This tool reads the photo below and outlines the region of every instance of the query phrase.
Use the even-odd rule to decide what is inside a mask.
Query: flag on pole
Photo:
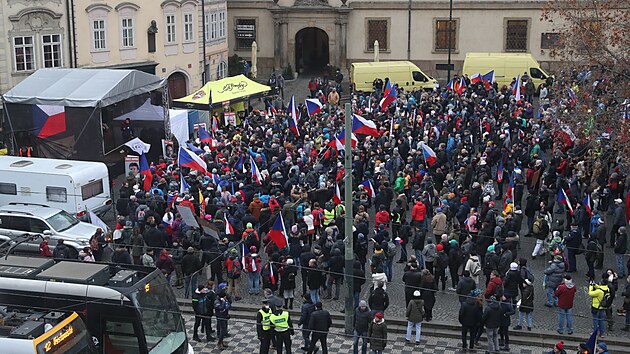
[[[595,348],[597,344],[598,328],[596,328],[591,335],[585,344],[587,348],[588,350],[589,348],[589,353],[595,353]]]
[[[437,160],[437,158],[436,154],[433,149],[432,150],[429,146],[424,143],[422,143],[422,150],[424,158],[426,162],[429,166],[432,166]]]
[[[187,146],[189,150],[198,155],[200,155],[204,154],[204,150],[201,149],[197,147],[191,143],[186,143]]]
[[[467,87],[466,82],[463,76],[460,79],[459,85],[457,87],[457,93],[461,95],[466,87]]]
[[[335,185],[335,193],[333,197],[333,200],[336,205],[338,205],[342,203],[342,201],[339,186],[337,182]]]
[[[476,73],[471,76],[471,84],[475,84],[481,82],[482,82],[482,77],[480,73]]]
[[[230,223],[228,219],[226,214],[224,214],[225,230],[225,234],[228,235],[234,235],[235,233],[233,226]]]
[[[187,149],[180,147],[178,154],[178,163],[180,167],[185,167],[193,169],[199,171],[205,175],[207,168],[206,162],[198,156]]]
[[[396,90],[392,84],[391,80],[388,80],[384,91],[384,96],[382,100],[380,102],[380,106],[382,111],[385,111],[389,104],[395,101],[397,97],[397,93]]]
[[[269,261],[270,276],[271,284],[275,285],[276,283],[276,281],[273,269],[273,265],[271,261]]]
[[[269,112],[269,114],[275,117],[276,113],[277,115],[277,110],[275,109],[270,101],[267,101],[267,108]]]
[[[573,214],[573,209],[569,199],[564,189],[560,188],[558,192],[557,198],[557,202],[560,204],[564,204],[567,205],[568,208],[572,216]]]
[[[180,177],[181,180],[179,194],[184,195],[186,192],[186,190],[190,190],[190,188],[185,179],[182,173]]]
[[[500,162],[499,166],[497,170],[497,181],[498,183],[502,183],[503,179],[503,162],[501,159]]]
[[[337,136],[334,140],[338,140],[341,145],[345,144],[346,135],[345,137],[345,129],[343,129]],[[353,134],[351,134],[352,144],[351,142],[352,148],[356,148],[358,141],[357,137]],[[337,142],[333,140],[327,145],[337,148]]]
[[[482,78],[484,85],[486,89],[489,89],[496,80],[494,70],[491,70],[491,71],[483,75]]]
[[[93,211],[89,210],[87,211],[89,218],[91,224],[101,228],[101,229],[106,232],[110,229],[109,228],[105,222],[96,215]]]
[[[234,170],[239,171],[243,171],[241,172],[246,173],[246,170],[244,166],[244,158],[242,154],[241,154],[237,160],[234,166]]]
[[[140,174],[144,176],[143,183],[143,190],[148,191],[151,189],[153,177],[148,163],[145,155],[144,153],[140,155]]]
[[[200,125],[198,127],[198,137],[201,143],[202,142],[212,144],[212,138],[208,131]]]
[[[245,244],[243,243],[241,244],[242,254],[242,259],[241,263],[244,268],[245,266],[245,259],[246,251]]]
[[[366,119],[359,115],[353,113],[352,129],[352,133],[362,134],[371,136],[378,137],[378,130],[376,124],[370,120]]]
[[[268,234],[272,241],[275,243],[279,250],[283,249],[288,246],[282,216],[280,212],[274,223],[271,229]]]
[[[592,215],[592,207],[590,194],[587,193],[583,201],[584,208],[590,218]]]
[[[143,154],[148,153],[150,149],[151,145],[151,144],[144,143],[142,140],[136,137],[137,138],[132,139],[124,144],[125,145],[127,146],[133,151],[140,155]]]
[[[258,185],[262,185],[262,178],[260,173],[257,167],[253,158],[250,159],[251,165],[252,180],[256,182]]]
[[[298,113],[297,108],[295,104],[295,101],[294,96],[292,96],[287,108],[287,112],[290,116],[288,120],[289,129],[299,136],[300,135],[298,129]]]
[[[446,88],[447,86],[447,90],[454,91],[454,89],[455,89],[453,80],[452,80],[448,82]]]
[[[371,198],[375,198],[376,196],[375,190],[370,180],[365,180],[361,182],[361,184],[364,188],[368,194]]]
[[[305,103],[309,117],[312,116],[317,113],[320,113],[323,106],[318,98],[305,98]]]
[[[513,88],[512,89],[514,95],[517,102],[521,100],[521,82],[520,73],[517,77],[517,79]]]

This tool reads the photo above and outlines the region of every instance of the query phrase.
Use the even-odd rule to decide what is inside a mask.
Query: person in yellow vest
[[[323,212],[324,216],[323,224],[325,227],[329,225],[331,221],[335,219],[336,217],[335,209],[334,204],[330,203],[329,202]]]
[[[258,310],[257,315],[256,325],[257,331],[257,336],[261,343],[260,350],[259,354],[268,354],[269,352],[271,340],[274,333],[272,327],[270,317],[272,315],[272,311],[269,305],[269,299],[265,297],[262,301],[263,305],[261,309]]]
[[[274,310],[270,316],[270,321],[273,328],[276,339],[277,354],[282,354],[284,346],[286,354],[291,354],[292,341],[291,337],[294,333],[293,325],[290,316],[289,312],[282,309],[282,304],[278,305],[274,304]]]

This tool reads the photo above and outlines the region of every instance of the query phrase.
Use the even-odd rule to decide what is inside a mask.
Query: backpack
[[[485,258],[484,269],[488,271],[491,271],[496,269],[496,265],[494,261],[493,260],[494,257],[490,256],[491,255],[486,255]]]
[[[473,262],[473,264],[470,269],[471,275],[475,276],[479,276],[481,274],[482,270],[481,265],[480,267],[478,260],[477,262]]]
[[[137,212],[137,220],[140,221],[144,221],[145,217],[145,211],[146,210],[142,209]]]
[[[535,280],[535,278],[533,274],[528,268],[521,268],[521,276],[523,280],[527,279],[531,281],[533,283]]]
[[[610,290],[608,290],[600,289],[602,290],[604,294],[602,300],[600,301],[599,308],[602,309],[606,309],[611,307],[612,305],[612,299]]]
[[[387,241],[387,249],[386,251],[388,258],[393,258],[396,254],[396,244],[393,242],[389,241],[388,243]]]
[[[256,236],[254,232],[248,232],[248,233],[245,239],[245,243],[248,248],[252,246],[256,246],[257,244],[257,240]]]
[[[534,221],[532,230],[534,234],[541,234],[543,231],[544,225],[543,227],[544,218],[539,217]]]
[[[243,266],[237,256],[232,262],[232,264],[231,268],[227,273],[228,278],[233,279],[235,279],[240,278],[243,268]]]
[[[504,294],[504,288],[503,284],[500,284],[495,287],[493,295],[498,299],[500,299]]]

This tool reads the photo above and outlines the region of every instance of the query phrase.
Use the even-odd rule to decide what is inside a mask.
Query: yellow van
[[[545,71],[540,68],[540,65],[532,55],[528,53],[467,53],[462,70],[463,74],[467,74],[469,78],[476,73],[483,75],[494,69],[496,82],[500,88],[503,84],[508,85],[519,75],[523,75],[526,71],[531,79],[532,78],[537,89],[541,83],[545,82],[549,75]]]
[[[372,62],[352,63],[350,71],[350,79],[355,91],[369,92],[373,91],[373,82],[377,77],[385,81],[385,78],[389,78],[392,82],[405,89],[405,91],[412,91],[415,87],[416,89],[433,90],[437,85],[437,81],[420,70],[416,65],[409,61],[390,61],[386,62]]]

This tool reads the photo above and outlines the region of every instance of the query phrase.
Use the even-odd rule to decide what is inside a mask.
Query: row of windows
[[[207,41],[213,41],[223,39],[226,37],[226,11],[214,11],[216,12],[205,13],[204,17],[205,28],[204,26],[205,37]]]
[[[14,69],[16,72],[31,71],[39,67],[48,68],[55,68],[63,66],[61,35],[57,34],[45,34],[37,37],[33,35],[27,36],[13,37],[12,41],[13,49],[13,55]]]
[[[103,180],[101,179],[86,184],[81,187],[82,199],[83,201],[102,194],[104,190],[103,185]],[[67,190],[63,187],[58,187],[46,186],[46,200],[50,202],[67,202]],[[0,194],[11,195],[17,195],[18,191],[16,183],[8,183],[0,182]]]

